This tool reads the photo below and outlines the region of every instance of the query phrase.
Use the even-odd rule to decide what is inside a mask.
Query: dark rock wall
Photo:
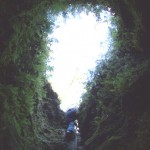
[[[64,112],[60,109],[60,102],[58,98],[58,96],[53,90],[50,83],[47,83],[44,87],[47,96],[46,97],[43,101],[40,101],[35,110],[35,112],[32,117],[33,121],[34,130],[36,137],[35,143],[39,146],[34,148],[37,149],[43,149],[43,150],[47,149],[52,150],[56,150],[56,149],[60,150],[63,148],[65,149],[66,146],[63,140],[64,138],[64,132],[62,129],[64,128],[65,124],[65,116]]]
[[[149,42],[150,36],[149,23],[147,18],[150,11],[148,7],[148,0],[140,1],[133,1],[125,0],[121,1],[118,0],[110,2],[112,10],[120,19],[120,24],[118,27],[118,37],[120,37],[115,39],[120,42],[122,46],[115,50],[116,55],[109,61],[100,66],[104,68],[99,68],[103,71],[96,72],[94,78],[94,82],[91,81],[91,86],[89,86],[88,93],[84,95],[83,100],[80,106],[79,124],[80,128],[83,145],[84,145],[86,150],[149,150],[150,144],[149,145],[150,137],[150,108],[149,110],[150,102],[150,47]],[[122,74],[122,77],[117,78],[118,74]],[[115,88],[115,84],[122,85]],[[132,33],[135,36],[127,36]],[[101,1],[97,1],[100,3]],[[124,35],[128,35],[125,37]]]

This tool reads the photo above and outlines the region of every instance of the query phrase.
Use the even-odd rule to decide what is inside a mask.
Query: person
[[[77,126],[77,123],[74,121],[77,120],[77,108],[70,108],[66,113],[66,119],[67,125],[66,136],[66,140],[70,140],[73,139],[75,132],[75,126]]]

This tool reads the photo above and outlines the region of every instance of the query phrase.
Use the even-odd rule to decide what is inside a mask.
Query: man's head
[[[66,116],[67,122],[74,121],[77,119],[78,113],[77,114],[78,110],[79,109],[74,108],[70,108],[66,113]]]

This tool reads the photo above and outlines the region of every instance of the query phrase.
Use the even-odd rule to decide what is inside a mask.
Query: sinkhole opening
[[[68,109],[72,107],[78,107],[81,101],[82,101],[81,97],[85,90],[85,85],[86,81],[90,78],[90,71],[94,71],[98,61],[105,59],[105,55],[110,48],[111,38],[109,32],[112,26],[111,22],[112,14],[108,11],[101,11],[99,14],[99,18],[92,12],[88,10],[88,14],[84,9],[84,11],[76,12],[73,14],[69,12],[65,18],[62,12],[53,17],[54,21],[53,32],[47,36],[50,40],[49,46],[51,50],[50,55],[51,59],[50,63],[53,67],[53,71],[51,73],[51,77],[49,77],[49,82],[51,83],[54,90],[58,95],[61,102],[60,106],[62,110],[66,111]]]

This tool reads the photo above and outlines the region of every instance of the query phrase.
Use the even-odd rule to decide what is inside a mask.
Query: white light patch
[[[54,30],[53,34],[49,35],[50,38],[56,38],[58,41],[58,43],[52,43],[51,48],[53,51],[52,57],[55,59],[51,63],[54,67],[53,77],[49,79],[53,88],[58,94],[61,101],[61,105],[60,106],[64,111],[72,106],[79,105],[81,95],[84,91],[83,83],[87,80],[88,69],[94,69],[96,64],[95,62],[102,57],[102,55],[106,53],[108,48],[107,47],[108,43],[107,39],[108,39],[108,21],[103,21],[100,23],[96,21],[96,18],[93,13],[89,13],[87,16],[84,12],[73,17],[71,14],[68,19],[64,20],[62,16],[59,16],[56,21],[56,25],[60,27]]]

